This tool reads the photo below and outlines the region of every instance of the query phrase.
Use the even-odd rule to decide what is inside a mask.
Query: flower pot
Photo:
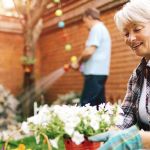
[[[33,71],[34,65],[33,64],[27,65],[23,64],[24,72],[29,73]]]
[[[64,142],[66,150],[96,150],[100,147],[100,143],[98,142],[92,142],[87,140],[87,139],[83,142],[81,144],[77,145],[70,139],[65,139]]]

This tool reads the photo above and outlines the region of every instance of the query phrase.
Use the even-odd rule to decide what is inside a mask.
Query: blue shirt
[[[109,73],[110,62],[111,48],[111,41],[109,33],[107,29],[103,23],[101,22],[99,22],[91,28],[86,44],[86,47],[95,46],[96,46],[96,51],[94,53],[87,61],[83,62],[82,67],[82,71],[84,75],[108,75]]]

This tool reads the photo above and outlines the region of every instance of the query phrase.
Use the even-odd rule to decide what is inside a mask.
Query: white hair
[[[143,23],[150,22],[150,0],[130,0],[129,2],[124,5],[122,9],[117,12],[114,17],[115,22],[117,27],[120,31],[123,31],[123,28],[129,23]]]

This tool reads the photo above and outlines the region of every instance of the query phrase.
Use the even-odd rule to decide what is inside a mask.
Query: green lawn
[[[47,145],[42,142],[40,144],[36,144],[35,138],[33,136],[31,137],[27,137],[21,140],[17,141],[10,141],[8,146],[7,150],[11,150],[17,148],[19,144],[23,144],[26,145],[26,148],[29,148],[33,150],[48,150]],[[64,150],[64,147],[63,140],[60,140],[59,145],[59,150]],[[1,141],[0,142],[0,150],[2,149],[2,145],[5,143]],[[55,149],[53,148],[53,150],[57,150]]]

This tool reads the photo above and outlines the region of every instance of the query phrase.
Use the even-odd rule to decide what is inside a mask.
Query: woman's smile
[[[143,42],[135,42],[131,44],[131,47],[134,51],[139,50],[140,47],[143,46]]]

